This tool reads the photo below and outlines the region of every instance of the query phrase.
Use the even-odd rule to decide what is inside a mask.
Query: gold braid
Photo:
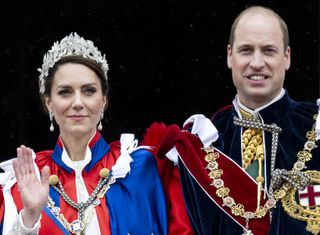
[[[242,138],[242,159],[243,167],[246,171],[255,159],[256,160],[258,161],[258,175],[256,178],[257,184],[258,182],[257,195],[258,195],[257,202],[257,208],[259,208],[261,199],[261,193],[263,186],[264,181],[263,172],[264,151],[263,140],[263,134],[261,129],[251,128],[251,127],[243,131]],[[244,118],[252,120],[254,116],[250,113],[242,109],[240,109],[241,116]]]

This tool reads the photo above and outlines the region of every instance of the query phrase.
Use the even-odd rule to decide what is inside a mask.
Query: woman
[[[30,148],[22,146],[17,149],[17,158],[0,164],[5,171],[0,178],[3,193],[1,210],[3,234],[132,234],[167,234],[166,210],[164,197],[154,158],[146,148],[138,147],[133,135],[129,134],[122,135],[119,142],[107,144],[98,131],[102,129],[101,121],[104,112],[108,105],[108,87],[107,76],[108,66],[105,59],[91,41],[86,40],[74,33],[55,43],[50,51],[45,55],[40,73],[40,93],[43,105],[48,112],[51,123],[50,130],[54,130],[53,119],[59,127],[60,135],[54,150],[45,151],[34,154]],[[38,173],[41,172],[41,180]]]

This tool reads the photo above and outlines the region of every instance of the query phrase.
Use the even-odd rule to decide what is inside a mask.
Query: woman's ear
[[[45,101],[45,104],[47,108],[47,109],[49,112],[51,108],[52,110],[52,105],[51,98],[47,96],[44,97]]]
[[[104,111],[107,110],[108,106],[109,103],[108,98],[109,97],[105,96],[103,98],[103,106],[104,108],[103,109]]]

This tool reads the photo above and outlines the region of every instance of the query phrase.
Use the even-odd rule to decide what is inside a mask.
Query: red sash
[[[223,203],[221,198],[216,195],[216,188],[210,184],[212,183],[212,179],[208,175],[209,171],[206,169],[207,163],[204,158],[206,156],[206,152],[201,149],[203,146],[202,142],[195,136],[186,131],[181,131],[175,146],[180,156],[179,156],[184,165],[195,180],[217,206],[226,213],[236,222],[240,225],[245,228],[246,224],[246,220],[239,216],[234,216],[231,212],[230,208],[222,205]],[[243,171],[241,167],[227,156],[220,152],[219,151],[220,157],[216,160],[219,166],[219,169],[223,169],[223,174],[220,178],[224,181],[224,185],[230,189],[229,197],[230,196],[234,198],[235,202],[244,205],[245,211],[255,212],[257,205],[257,184],[247,173]],[[251,219],[249,223],[249,229],[256,235],[264,235],[268,233],[270,223],[269,214],[259,219]],[[260,205],[263,205],[267,202],[262,197]]]

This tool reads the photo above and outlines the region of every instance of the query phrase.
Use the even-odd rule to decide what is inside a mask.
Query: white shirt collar
[[[248,108],[241,103],[239,99],[238,95],[236,95],[234,101],[233,99],[233,104],[239,116],[240,118],[241,116],[239,109],[240,111],[240,108],[247,112],[252,114],[255,119],[257,119],[260,115],[259,116],[259,111],[260,111],[274,103],[280,99],[285,95],[285,91],[282,87],[281,91],[276,97],[266,104],[258,108],[253,110]]]
[[[75,169],[75,165],[73,160],[71,160],[64,146],[63,141],[60,142],[63,144],[63,150],[61,159],[66,165],[74,170],[79,170],[79,164],[77,164],[77,169]],[[96,132],[88,142],[86,149],[85,155],[83,160],[81,161],[82,167],[81,172],[85,166],[90,162],[92,158],[92,154],[91,150],[88,145],[90,145],[89,144],[96,134]]]

